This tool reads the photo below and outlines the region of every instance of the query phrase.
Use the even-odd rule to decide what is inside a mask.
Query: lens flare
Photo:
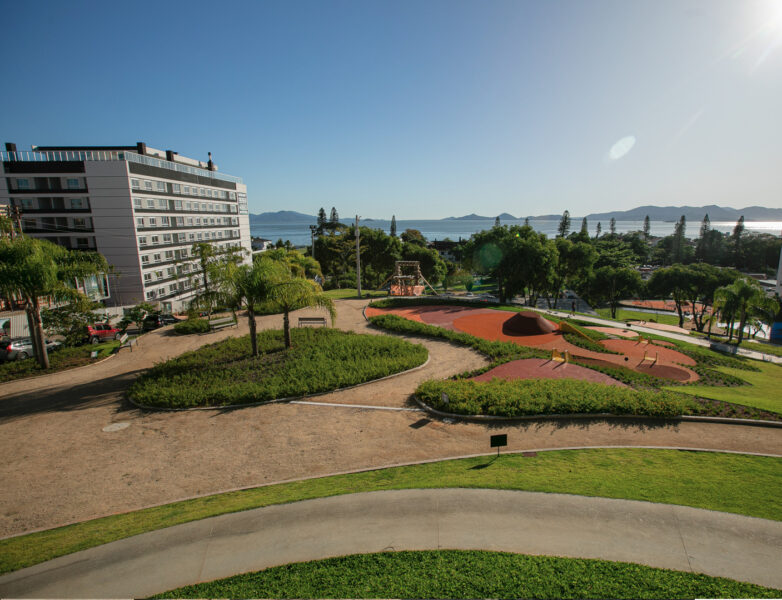
[[[608,161],[616,161],[627,155],[634,146],[636,142],[635,136],[630,135],[618,140],[610,149],[607,156]]]

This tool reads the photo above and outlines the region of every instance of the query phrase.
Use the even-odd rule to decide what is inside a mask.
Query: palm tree
[[[727,328],[727,332],[729,336],[728,341],[732,341],[735,317],[738,307],[738,299],[732,286],[725,286],[716,290],[714,299],[712,321],[718,314],[725,321]],[[711,322],[708,330],[711,331]]]
[[[85,296],[73,286],[76,279],[107,272],[110,268],[102,255],[93,252],[71,251],[48,241],[19,236],[12,240],[4,238],[0,240],[0,291],[10,297],[17,297],[25,302],[25,307],[34,353],[42,369],[49,369],[49,362],[41,318],[41,298],[48,298],[54,301],[66,301],[77,300]]]
[[[287,274],[287,276],[277,279],[272,286],[269,298],[270,304],[283,312],[284,317],[283,322],[285,348],[291,348],[290,324],[289,315],[291,311],[309,307],[325,308],[329,313],[333,325],[336,319],[336,312],[333,300],[324,294],[320,286],[315,282]]]
[[[719,307],[722,314],[730,318],[729,341],[733,338],[733,327],[735,320],[739,321],[737,342],[740,346],[744,336],[744,329],[749,319],[764,313],[774,313],[776,302],[768,297],[758,283],[751,279],[744,278],[736,280],[733,284],[719,289],[715,294],[715,307]]]

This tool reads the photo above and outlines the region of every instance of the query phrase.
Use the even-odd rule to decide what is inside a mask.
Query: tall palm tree
[[[719,315],[726,324],[728,336],[728,341],[732,341],[735,317],[738,309],[738,299],[732,286],[725,286],[715,290],[715,297],[713,306],[714,310],[712,319]]]
[[[722,314],[730,318],[729,341],[733,339],[733,327],[735,320],[739,321],[737,337],[737,344],[741,344],[744,336],[744,329],[748,321],[754,317],[765,312],[775,312],[771,302],[777,303],[767,297],[764,291],[754,279],[740,278],[730,285],[719,289],[715,294],[715,306],[719,306]]]
[[[47,241],[22,236],[18,236],[12,240],[4,238],[0,240],[0,291],[10,297],[17,297],[24,301],[34,354],[43,370],[49,368],[49,359],[45,343],[41,315],[41,300],[47,298],[57,302],[74,300],[83,298],[83,294],[76,289],[74,284],[76,279],[107,272],[110,268],[102,255],[92,252],[72,251]]]

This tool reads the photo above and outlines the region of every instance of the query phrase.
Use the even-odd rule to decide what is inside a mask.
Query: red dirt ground
[[[517,379],[563,379],[568,378],[594,382],[621,387],[628,387],[624,384],[600,372],[573,364],[569,364],[548,360],[534,358],[536,359],[524,359],[512,361],[498,366],[471,379],[475,381],[489,381],[494,378],[510,380]]]
[[[622,305],[631,306],[639,308],[646,308],[658,310],[662,310],[676,312],[676,306],[674,300],[626,300],[621,302]],[[691,312],[691,304],[685,301],[682,304],[683,311]],[[696,305],[699,312],[702,308],[702,305],[698,302]]]
[[[591,326],[585,328],[602,333],[628,338],[637,338],[639,333],[625,329],[619,329],[611,327]]]
[[[611,354],[593,351],[571,344],[558,332],[535,335],[512,335],[504,324],[516,314],[498,310],[448,306],[422,306],[400,309],[367,309],[367,317],[390,312],[409,318],[413,315],[418,316],[421,321],[456,331],[460,331],[486,339],[510,342],[525,346],[549,350],[568,351],[572,356],[596,365],[621,366],[660,377],[680,381],[696,381],[700,378],[696,373],[681,365],[694,366],[695,362],[690,357],[671,349],[630,340],[604,340],[600,342],[605,348],[622,354]],[[654,364],[649,360],[643,361],[645,353],[648,359],[658,358]]]

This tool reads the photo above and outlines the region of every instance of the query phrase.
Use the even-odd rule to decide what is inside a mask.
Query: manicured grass
[[[675,387],[676,391],[712,399],[754,407],[782,414],[782,366],[771,363],[754,362],[753,366],[757,367],[758,371],[750,371],[720,366],[715,368],[729,376],[746,381],[750,386],[732,387],[694,385]]]
[[[18,360],[0,363],[0,383],[28,377],[32,377],[52,373],[86,365],[109,356],[120,346],[119,341],[112,340],[95,345],[89,344],[75,347],[61,348],[49,353],[50,367],[47,371],[40,368],[35,358],[29,358],[18,362]],[[91,353],[96,350],[98,354],[96,359],[91,358]]]
[[[740,348],[751,350],[770,355],[782,357],[782,346],[773,344],[751,341],[742,341]]]
[[[260,356],[252,357],[250,337],[232,338],[208,345],[155,366],[137,379],[129,389],[130,398],[142,405],[169,408],[238,405],[325,392],[369,381],[416,367],[426,362],[428,352],[423,346],[388,336],[363,335],[327,328],[296,328],[291,330],[292,349],[285,349],[282,330],[266,330],[257,335]]]
[[[662,598],[778,598],[782,591],[719,577],[649,567],[631,563],[480,551],[438,550],[440,551],[390,552],[356,555],[285,565],[170,591],[154,598],[469,598]]]
[[[173,331],[179,335],[187,335],[201,333],[207,333],[210,329],[210,325],[208,320],[204,318],[196,318],[194,319],[190,319],[177,323],[173,327]]]
[[[341,289],[334,289],[325,291],[324,294],[332,299],[358,299],[356,288],[343,288]],[[376,298],[385,297],[388,295],[386,291],[366,290],[362,290],[362,298]]]
[[[636,311],[618,308],[616,314],[616,320],[625,322],[629,320],[654,322],[668,325],[679,326],[679,322],[678,315],[672,314],[671,315]],[[597,308],[596,311],[602,318],[612,319],[610,308]],[[688,323],[688,319],[685,319],[685,328]]]
[[[673,417],[685,414],[692,414],[697,408],[697,404],[683,396],[669,392],[638,390],[572,379],[523,379],[505,380],[496,378],[485,383],[468,380],[430,380],[419,385],[415,395],[425,404],[446,412],[465,415],[480,415],[512,417],[558,414],[597,414],[634,415],[658,417]]]
[[[12,571],[60,556],[138,534],[208,517],[275,504],[351,493],[394,489],[459,487],[505,489],[563,493],[678,504],[782,521],[782,459],[743,455],[643,449],[596,449],[592,450],[543,452],[534,457],[510,454],[493,461],[488,457],[454,460],[306,480],[217,495],[116,515],[0,541],[0,572]]]

